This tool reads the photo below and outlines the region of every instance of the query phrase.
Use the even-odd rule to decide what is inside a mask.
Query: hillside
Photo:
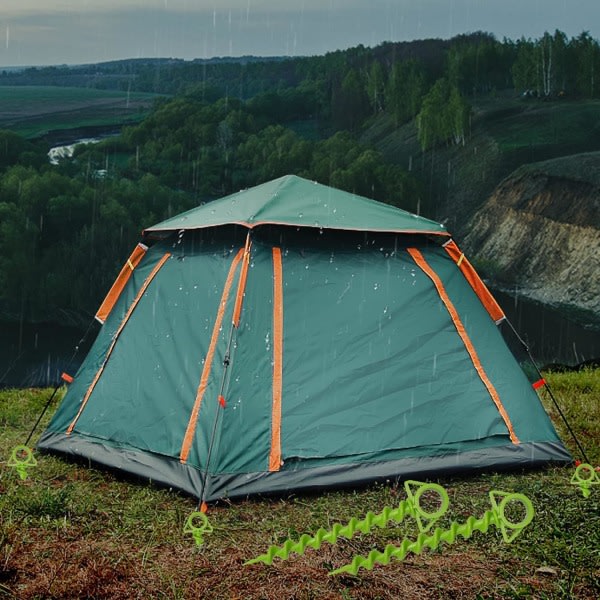
[[[158,95],[147,93],[129,93],[120,91],[46,86],[2,86],[2,103],[0,107],[0,129],[6,129],[28,138],[36,138],[58,130],[73,130],[84,127],[103,127],[119,129],[124,124],[129,124],[141,121],[148,112]]]
[[[443,221],[459,239],[466,235],[470,218],[485,203],[500,181],[522,165],[574,154],[600,150],[600,138],[597,134],[600,127],[600,102],[564,99],[548,101],[516,98],[513,91],[503,95],[470,100],[472,108],[469,133],[463,145],[445,145],[422,153],[417,137],[417,130],[414,120],[397,128],[386,115],[372,120],[362,136],[364,142],[374,144],[388,160],[408,169],[424,183],[425,193],[421,203],[422,213],[431,218]]]
[[[569,156],[525,166],[517,170],[504,180],[471,219],[462,246],[496,281],[518,287],[521,294],[544,303],[568,307],[600,314],[600,274],[598,258],[600,254],[600,152]]]

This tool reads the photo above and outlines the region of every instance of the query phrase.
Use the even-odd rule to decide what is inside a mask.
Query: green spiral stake
[[[184,526],[183,533],[190,533],[193,537],[195,542],[198,547],[202,546],[204,542],[203,536],[207,533],[211,533],[213,531],[213,527],[211,526],[205,513],[197,511],[190,514]]]
[[[367,557],[356,556],[351,563],[330,572],[330,575],[345,573],[356,575],[361,568],[372,569],[377,564],[388,565],[392,559],[403,560],[409,553],[420,554],[425,548],[436,549],[443,542],[450,544],[454,543],[459,535],[468,540],[475,531],[487,532],[492,525],[500,529],[506,543],[511,543],[534,518],[534,510],[530,499],[522,494],[491,491],[489,495],[492,505],[492,510],[488,510],[481,518],[469,517],[465,523],[453,522],[447,530],[436,528],[431,536],[421,532],[415,541],[404,539],[399,547],[389,543],[382,552],[375,550],[371,551]],[[516,503],[522,505],[525,510],[525,515],[519,522],[512,522],[504,513],[509,503]],[[503,498],[498,504],[497,500],[499,497]]]
[[[598,475],[597,470],[589,464],[585,463],[581,463],[577,465],[574,475],[569,482],[573,485],[578,485],[580,488],[584,497],[587,498],[591,495],[591,486],[600,484],[600,478]]]
[[[33,455],[32,449],[25,445],[18,445],[13,449],[6,466],[14,467],[22,481],[28,478],[27,469],[37,465],[37,461]]]
[[[375,527],[384,528],[390,520],[399,523],[409,516],[415,519],[421,532],[427,532],[448,509],[449,501],[446,490],[438,484],[413,481],[405,481],[405,488],[409,499],[401,501],[397,508],[386,507],[378,514],[369,511],[363,519],[352,518],[346,525],[336,524],[328,531],[320,527],[313,537],[304,533],[297,542],[287,539],[282,546],[272,545],[266,553],[247,561],[246,565],[260,562],[271,565],[276,557],[285,560],[292,554],[303,555],[307,548],[319,549],[323,543],[335,544],[340,537],[350,539],[357,533],[367,534]],[[429,491],[439,496],[439,509],[430,512],[421,506],[420,501],[423,495]],[[417,491],[412,492],[415,486]]]

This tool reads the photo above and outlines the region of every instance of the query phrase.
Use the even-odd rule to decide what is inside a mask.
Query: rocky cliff
[[[485,204],[473,216],[462,242],[463,249],[487,275],[500,285],[518,286],[520,294],[553,306],[566,306],[593,313],[600,322],[600,153],[588,153],[525,166],[516,171],[499,185]]]

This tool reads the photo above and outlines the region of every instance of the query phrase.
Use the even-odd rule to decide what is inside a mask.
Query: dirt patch
[[[131,599],[160,597],[218,599],[227,598],[278,600],[285,598],[358,598],[367,600],[407,598],[415,599],[446,598],[451,599],[502,598],[507,588],[532,589],[539,593],[551,588],[551,579],[531,573],[518,574],[523,567],[515,561],[505,562],[469,551],[452,549],[410,557],[403,561],[361,572],[360,576],[328,576],[329,570],[351,560],[358,544],[348,542],[333,546],[323,546],[319,551],[309,550],[306,554],[268,566],[261,564],[244,566],[244,561],[253,553],[241,547],[199,549],[189,544],[136,547],[122,540],[96,540],[66,531],[62,540],[34,530],[29,537],[16,543],[2,572],[5,586],[23,600],[38,598],[57,599],[96,598]],[[582,589],[580,598],[591,598]]]

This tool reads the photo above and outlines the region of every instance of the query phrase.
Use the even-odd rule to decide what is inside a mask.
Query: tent
[[[396,208],[293,176],[287,176],[203,205],[147,229],[95,316],[103,326],[37,447],[41,450],[62,453],[189,492],[203,500],[356,485],[377,480],[479,470],[516,468],[571,461],[533,389],[541,384],[519,354],[519,343],[510,342],[504,313],[442,225]]]

